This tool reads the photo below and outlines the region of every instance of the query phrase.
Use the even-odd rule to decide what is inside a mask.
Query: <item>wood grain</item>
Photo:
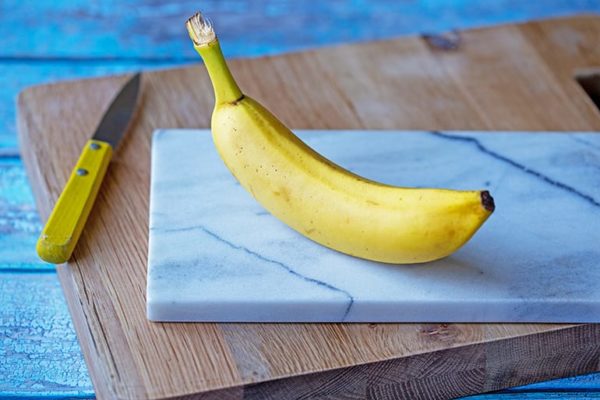
[[[598,370],[600,325],[414,324],[165,324],[148,322],[145,317],[145,283],[147,246],[150,134],[156,128],[208,127],[212,105],[212,89],[202,66],[144,74],[142,108],[110,168],[72,262],[57,269],[99,398],[160,398],[205,393],[205,398],[445,398],[556,377]],[[566,72],[600,64],[600,55],[592,49],[600,32],[600,18],[581,17],[465,32],[458,50],[443,52],[417,37],[233,62],[231,66],[243,89],[264,103],[293,128],[335,128],[581,130],[600,130],[600,113]],[[64,183],[81,147],[117,89],[128,77],[117,77],[33,87],[19,96],[19,125],[24,159],[40,213],[45,220]],[[570,45],[553,38],[553,32],[567,29],[572,32]]]

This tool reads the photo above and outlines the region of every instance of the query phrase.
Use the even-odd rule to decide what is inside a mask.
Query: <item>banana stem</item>
[[[197,13],[186,22],[186,27],[191,38],[194,44],[195,49],[203,59],[208,71],[214,90],[216,104],[231,103],[238,101],[243,95],[229,69],[222,52],[220,45],[210,21],[204,18],[201,13]]]
[[[205,45],[198,46],[194,46],[196,50],[202,58],[208,71],[213,87],[215,95],[215,100],[216,104],[231,103],[238,101],[243,95],[230,71],[222,52],[217,38],[213,41]]]

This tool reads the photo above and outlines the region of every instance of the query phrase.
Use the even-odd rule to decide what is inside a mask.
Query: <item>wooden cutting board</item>
[[[213,104],[212,87],[202,66],[144,73],[141,108],[127,137],[119,148],[71,262],[57,268],[93,382],[100,398],[155,398],[202,394],[199,399],[392,398],[446,398],[600,369],[600,325],[458,324],[187,324],[150,323],[146,318],[145,302],[151,133],[157,128],[208,128]],[[232,62],[231,66],[243,89],[275,112],[285,122],[295,129],[550,130],[600,131],[600,113],[574,78],[578,71],[600,66],[600,17],[584,16],[462,32],[453,47],[443,38],[414,37]],[[123,76],[39,86],[25,90],[18,99],[18,119],[23,156],[42,219],[46,219],[83,146],[108,104],[127,77]]]

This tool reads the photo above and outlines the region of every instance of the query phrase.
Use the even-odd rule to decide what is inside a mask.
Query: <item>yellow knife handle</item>
[[[97,195],[112,155],[112,148],[109,143],[96,140],[88,140],[72,173],[54,207],[38,240],[36,248],[38,254],[41,259],[49,263],[60,264],[66,262],[70,257],[79,238]]]

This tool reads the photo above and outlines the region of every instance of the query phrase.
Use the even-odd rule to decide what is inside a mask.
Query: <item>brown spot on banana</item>
[[[288,189],[284,187],[282,187],[277,191],[273,191],[273,194],[276,196],[281,196],[285,202],[290,203],[290,195]]]

